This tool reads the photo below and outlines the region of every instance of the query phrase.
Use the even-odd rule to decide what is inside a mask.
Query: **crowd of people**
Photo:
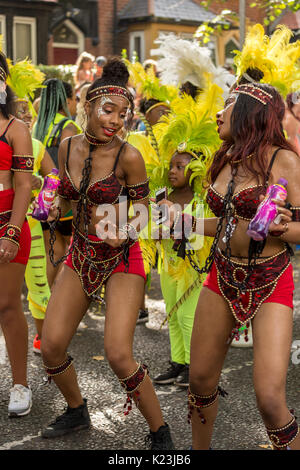
[[[87,399],[82,397],[73,359],[68,352],[69,345],[92,301],[100,302],[105,308],[105,356],[126,394],[125,414],[129,414],[134,402],[149,426],[149,441],[151,450],[174,450],[170,426],[165,422],[154,384],[174,383],[187,389],[188,419],[192,426],[192,450],[210,449],[219,396],[227,393],[218,384],[228,348],[235,343],[253,341],[253,374],[257,405],[273,448],[280,450],[300,449],[299,428],[295,417],[286,405],[285,388],[292,337],[293,311],[293,291],[292,246],[300,243],[300,200],[297,175],[300,169],[300,93],[296,86],[300,76],[300,41],[290,43],[291,31],[279,26],[270,38],[266,37],[262,25],[256,25],[249,30],[243,49],[234,58],[235,74],[213,64],[208,48],[172,35],[158,39],[157,60],[148,60],[144,64],[119,57],[95,57],[85,52],[79,57],[73,85],[58,79],[47,79],[28,61],[12,62],[0,53],[0,323],[5,338],[13,381],[8,408],[9,416],[24,416],[30,412],[33,399],[27,376],[28,328],[21,301],[22,287],[26,283],[29,307],[37,329],[32,348],[41,355],[49,383],[53,381],[67,402],[67,410],[42,430],[42,438],[56,438],[91,426]],[[145,291],[154,269],[158,271],[166,310],[170,344],[170,367],[152,379],[147,366],[134,359],[133,344],[136,324],[148,320]],[[286,201],[276,201],[277,219],[270,223],[266,239],[256,242],[245,233],[267,191],[281,176],[288,181]],[[44,179],[54,168],[58,169],[60,184],[46,222],[32,217]]]

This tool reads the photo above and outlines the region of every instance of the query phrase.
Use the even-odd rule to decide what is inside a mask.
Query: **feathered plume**
[[[242,51],[235,51],[234,62],[237,68],[237,75],[240,79],[248,69],[258,69],[263,73],[263,77],[259,82],[273,85],[281,93],[284,98],[293,88],[293,84],[300,79],[299,70],[297,64],[300,58],[300,41],[289,43],[293,34],[291,30],[284,25],[279,25],[274,32],[271,37],[266,36],[262,24],[257,24],[249,28]]]
[[[211,81],[219,86],[224,92],[228,91],[235,78],[222,67],[216,67],[211,60],[210,50],[204,47],[200,47],[196,41],[189,41],[178,37],[172,34],[170,35],[161,34],[155,42],[159,47],[153,50],[151,54],[159,57],[157,62],[160,73],[161,80],[163,84],[171,84],[176,86],[180,86],[188,81],[201,89],[206,88],[209,76]]]
[[[45,79],[45,75],[36,67],[29,60],[25,60],[19,61],[14,64],[8,59],[8,63],[9,69],[10,74],[7,79],[7,84],[11,87],[18,99],[27,100],[31,106],[31,101],[34,97],[34,92],[39,88],[43,88],[42,84]],[[30,108],[33,110],[33,107]]]

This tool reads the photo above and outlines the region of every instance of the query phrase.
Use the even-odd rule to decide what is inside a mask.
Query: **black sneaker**
[[[139,309],[139,315],[136,323],[138,324],[142,323],[146,323],[149,319],[149,313],[147,308],[145,309]]]
[[[177,364],[179,363],[169,361],[170,365],[170,366],[166,371],[166,372],[159,375],[153,379],[153,383],[154,382],[158,384],[167,384],[174,383],[176,379],[186,366],[183,364]]]
[[[44,438],[53,438],[65,435],[73,432],[79,430],[87,428],[90,426],[90,419],[87,407],[87,401],[88,400],[84,399],[84,404],[76,408],[67,407],[67,410],[62,415],[58,416],[54,422],[48,425],[46,429],[42,431],[41,436]]]
[[[149,447],[149,450],[173,450],[175,449],[168,424],[166,423],[165,425],[160,427],[157,432],[154,432],[150,431],[150,433],[146,438],[146,442]]]
[[[179,386],[186,387],[190,386],[189,385],[189,365],[185,365],[184,369],[182,371],[178,376],[175,381],[175,384]]]

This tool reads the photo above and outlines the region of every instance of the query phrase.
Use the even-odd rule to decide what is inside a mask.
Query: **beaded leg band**
[[[197,409],[197,411],[202,423],[205,424],[206,420],[201,409],[209,407],[215,403],[219,395],[224,397],[229,394],[220,387],[217,387],[214,393],[210,395],[199,395],[193,394],[189,387],[188,392],[188,406],[189,410],[188,417],[188,423],[191,423],[192,414],[194,409]]]
[[[135,397],[137,407],[139,401],[140,393],[138,389],[144,381],[148,373],[148,368],[144,363],[143,365],[139,364],[138,367],[133,374],[125,378],[119,380],[121,385],[127,393],[127,397],[126,401],[124,405],[124,415],[128,415],[132,408],[132,397]]]
[[[54,367],[52,367],[44,366],[47,374],[48,376],[48,382],[50,383],[53,376],[59,375],[65,372],[71,365],[73,361],[73,359],[69,354],[67,358],[61,365]]]
[[[271,429],[267,428],[267,432],[270,439],[275,449],[290,450],[289,445],[297,436],[299,433],[299,428],[294,415],[293,417],[286,426],[276,429]]]

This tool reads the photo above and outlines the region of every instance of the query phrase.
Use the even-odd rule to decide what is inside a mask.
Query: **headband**
[[[146,112],[145,111],[145,115],[151,111],[155,108],[159,106],[164,106],[170,108],[170,107],[167,103],[163,102],[158,102],[160,103],[157,103],[148,108]]]
[[[187,150],[187,142],[183,142],[178,145],[176,150],[179,154],[183,153],[187,153],[191,155],[193,158],[198,159],[199,159],[199,155],[195,152],[191,150]]]
[[[125,88],[120,86],[114,85],[106,85],[108,86],[104,86],[98,87],[88,92],[87,95],[86,99],[90,102],[104,95],[109,96],[120,96],[126,99],[130,103],[128,104],[132,104],[133,100],[133,98],[130,92]]]
[[[233,93],[238,93],[245,94],[259,101],[264,105],[271,103],[273,98],[271,94],[268,93],[262,89],[258,87],[253,84],[244,84],[239,86],[233,90]]]

